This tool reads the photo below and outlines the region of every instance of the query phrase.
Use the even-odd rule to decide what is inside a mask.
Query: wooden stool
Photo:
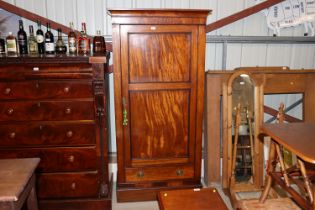
[[[0,210],[18,210],[22,208],[26,200],[28,209],[29,210],[36,210],[38,209],[36,193],[35,188],[35,176],[34,172],[40,160],[39,158],[28,158],[24,159],[1,159],[0,162]]]
[[[163,191],[159,192],[158,197],[159,205],[161,210],[195,210],[193,209],[200,210],[226,210],[228,209],[224,202],[219,194],[216,189],[212,188],[205,188],[203,189],[191,189],[175,190]]]

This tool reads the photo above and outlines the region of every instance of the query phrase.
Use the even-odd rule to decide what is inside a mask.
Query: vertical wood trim
[[[222,91],[221,80],[221,75],[207,75],[206,81],[205,110],[205,145],[205,182],[207,186],[214,184],[220,184],[221,180],[221,174],[220,176],[221,166],[220,160],[221,156],[220,154],[221,148],[220,118],[221,108],[221,95]]]
[[[204,105],[203,98],[204,100],[205,70],[205,49],[206,39],[205,30],[205,26],[199,26],[198,33],[198,48],[197,59],[198,57],[197,64],[197,88],[196,86],[197,92],[197,100],[196,121],[196,148],[195,153],[196,151],[195,158],[195,177],[196,181],[199,181],[201,174],[202,144],[202,124]]]
[[[113,49],[115,50],[115,54],[113,56],[113,60],[115,68],[114,75],[114,87],[115,91],[114,92],[115,108],[116,130],[116,134],[117,156],[117,162],[120,164],[117,164],[118,169],[117,176],[117,182],[121,182],[119,183],[125,182],[124,161],[124,155],[123,140],[122,113],[121,101],[122,93],[121,86],[122,82],[121,73],[121,68],[120,61],[121,57],[120,34],[120,26],[118,25],[114,25],[112,26],[113,36]]]
[[[305,85],[306,83],[306,89],[304,95],[304,106],[305,110],[304,113],[307,113],[303,116],[306,118],[304,118],[306,122],[315,122],[315,108],[314,110],[315,104],[315,77],[313,74],[309,74],[308,76],[307,74]]]
[[[227,188],[229,183],[228,180],[229,171],[228,162],[229,153],[228,151],[230,147],[228,140],[229,140],[228,135],[228,91],[227,82],[226,80],[223,84],[222,88],[223,96],[222,110],[221,110],[223,114],[223,123],[222,121],[223,133],[222,139],[223,143],[223,157],[222,176],[222,186],[223,188]]]

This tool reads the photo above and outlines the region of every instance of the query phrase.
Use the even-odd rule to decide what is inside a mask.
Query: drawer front
[[[45,101],[23,102],[4,102],[0,103],[0,121],[34,121],[39,120],[43,121],[48,120],[94,120],[94,104],[92,98],[91,100],[71,101]]]
[[[95,122],[81,124],[67,123],[59,123],[51,124],[43,123],[21,124],[10,124],[0,125],[0,147],[17,147],[38,146],[42,145],[49,146],[63,146],[90,145],[94,145],[96,136],[95,135]]]
[[[90,64],[63,65],[55,64],[51,64],[47,65],[43,64],[26,64],[24,65],[18,65],[0,66],[0,80],[19,80],[41,78],[54,78],[58,79],[63,78],[75,79],[82,78],[92,78],[92,68]]]
[[[65,172],[78,171],[97,170],[97,162],[96,151],[95,147],[86,147],[80,148],[77,147],[73,148],[43,148],[21,149],[0,149],[0,159],[9,158],[28,158],[37,157],[41,159],[38,169],[41,172]]]
[[[28,82],[14,82],[10,83],[8,82],[4,83],[0,83],[0,95],[2,100],[19,99],[55,99],[78,98],[90,98],[93,96],[92,85],[92,81],[75,82],[71,82],[41,81],[32,81]]]
[[[126,168],[126,181],[129,182],[133,182],[152,181],[172,180],[181,179],[186,179],[193,178],[194,176],[194,170],[193,166],[172,166],[170,167],[161,167],[139,168]]]
[[[39,174],[37,177],[37,184],[38,188],[37,190],[37,194],[40,199],[55,198],[71,198],[82,197],[80,198],[87,197],[94,197],[98,196],[99,188],[98,176],[97,172],[92,172],[88,173],[70,173],[64,174],[60,173],[56,174]]]

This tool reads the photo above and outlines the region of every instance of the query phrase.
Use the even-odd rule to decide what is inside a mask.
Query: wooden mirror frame
[[[264,105],[263,96],[264,96],[263,89],[263,82],[261,78],[255,75],[248,71],[238,70],[233,73],[223,84],[222,91],[223,89],[223,105],[222,109],[223,113],[223,166],[222,170],[224,186],[230,186],[230,176],[232,173],[232,125],[233,121],[232,114],[232,85],[234,80],[242,74],[247,74],[251,79],[253,83],[254,87],[254,125],[253,129],[254,143],[254,163],[256,167],[254,169],[254,174],[257,174],[253,178],[253,182],[252,189],[260,189],[263,184],[263,144],[258,138],[260,126],[263,122],[263,103]]]

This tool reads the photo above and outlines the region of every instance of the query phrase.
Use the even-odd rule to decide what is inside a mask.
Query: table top
[[[0,159],[0,201],[17,201],[19,196],[22,192],[25,187],[32,176],[40,160],[39,158],[26,158],[22,159]]]
[[[288,123],[266,124],[261,125],[261,132],[271,137],[275,141],[283,146],[287,149],[295,154],[303,160],[307,162],[315,164],[315,123],[301,123]]]
[[[198,189],[189,189],[173,190],[163,191],[159,192],[158,197],[160,208],[162,210],[192,210],[196,209],[201,210],[226,210],[228,209],[225,204],[223,200],[216,189],[212,188],[205,188],[201,189],[197,188]]]

